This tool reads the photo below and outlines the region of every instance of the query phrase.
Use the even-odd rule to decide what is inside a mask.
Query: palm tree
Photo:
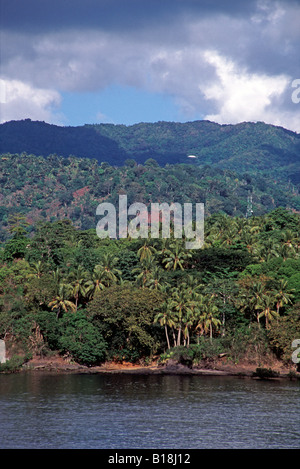
[[[233,221],[237,234],[242,237],[242,235],[246,232],[248,227],[247,226],[248,219],[243,218],[239,217],[235,217],[233,220]]]
[[[102,271],[103,275],[103,282],[104,282],[106,286],[111,286],[110,285],[115,283],[119,280],[118,279],[122,274],[121,272],[116,266],[119,260],[119,258],[114,256],[113,254],[104,254],[102,261],[96,266],[99,271]]]
[[[179,267],[181,270],[185,270],[183,266],[185,261],[190,257],[191,257],[191,253],[187,252],[182,248],[181,243],[177,242],[176,243],[172,245],[171,249],[167,250],[166,253],[167,257],[161,261],[164,263],[167,270],[171,270],[171,269],[175,270]]]
[[[146,260],[150,260],[155,252],[156,254],[156,249],[152,246],[148,240],[146,240],[143,246],[141,246],[137,252],[138,255],[140,259],[140,261]]]
[[[254,254],[256,253],[258,249],[257,240],[257,236],[249,231],[246,231],[245,229],[245,231],[241,233],[241,241],[246,244],[247,249],[250,253]]]
[[[156,250],[156,254],[160,256],[164,256],[167,250],[168,252],[170,245],[170,239],[168,238],[164,238],[160,240],[157,240],[155,245],[157,246],[158,250]]]
[[[231,218],[227,215],[223,213],[219,213],[215,215],[215,219],[211,230],[221,234],[219,235],[221,235],[229,229],[230,229],[233,222]]]
[[[77,309],[75,304],[68,299],[70,290],[67,285],[63,284],[59,285],[59,290],[57,295],[48,305],[48,307],[51,307],[51,310],[57,309],[57,316],[58,318],[61,311],[67,312],[69,310],[73,311],[74,313]]]
[[[176,287],[173,291],[172,296],[170,300],[170,306],[175,314],[174,319],[176,323],[178,331],[177,340],[177,346],[181,345],[181,337],[182,327],[185,321],[189,316],[192,311],[191,306],[184,290],[177,289]]]
[[[261,304],[262,298],[265,292],[265,287],[262,281],[258,280],[252,280],[251,278],[250,282],[241,288],[237,302],[237,306],[243,311],[247,311],[248,310],[251,314],[256,313],[256,319],[259,325],[260,314],[257,311],[260,304]]]
[[[282,242],[290,248],[293,254],[295,252],[298,246],[299,240],[299,236],[290,229],[286,229],[282,234]]]
[[[43,270],[43,264],[41,260],[40,260],[35,263],[31,264],[30,265],[30,271],[27,276],[29,278],[34,277],[41,278]]]
[[[170,304],[166,301],[162,304],[161,311],[155,316],[154,323],[159,322],[161,326],[164,326],[165,330],[166,339],[167,341],[168,349],[170,349],[170,342],[168,334],[168,330],[167,328],[169,327],[173,329],[175,325],[175,322],[173,318],[172,311],[170,307]],[[175,339],[174,341],[174,345],[176,345]]]
[[[250,290],[251,297],[249,303],[253,310],[256,310],[260,304],[262,300],[265,291],[265,287],[262,281],[255,281],[252,286]],[[257,314],[257,321],[259,324],[259,320],[260,316],[261,315]]]
[[[235,240],[236,234],[236,230],[234,226],[230,226],[226,231],[225,230],[221,236],[221,246],[227,246],[233,244],[233,243]]]
[[[264,221],[262,218],[258,217],[252,217],[247,220],[250,232],[253,233],[257,234],[261,231],[263,227]]]
[[[90,279],[86,281],[85,286],[87,295],[91,297],[92,298],[102,290],[106,287],[105,286],[103,282],[103,270],[98,267],[100,266],[95,266],[95,267]]]
[[[55,271],[52,271],[52,277],[54,281],[55,286],[55,290],[58,295],[60,285],[64,283],[65,283],[63,279],[63,273],[61,269],[57,267]]]
[[[215,231],[211,230],[211,232],[210,230],[206,236],[205,235],[204,242],[204,248],[208,247],[212,247],[213,245],[219,241],[219,233]]]
[[[207,293],[212,293],[216,299],[216,303],[219,307],[222,315],[222,336],[225,336],[226,308],[226,304],[234,302],[235,296],[235,290],[237,286],[230,277],[226,278],[218,279],[216,278],[210,282],[206,289]]]
[[[140,262],[138,266],[133,269],[132,268],[132,273],[137,275],[136,276],[136,282],[144,288],[145,288],[149,280],[151,275],[151,271],[153,270],[153,263],[149,260],[145,260]]]
[[[76,309],[77,310],[79,298],[80,296],[84,297],[86,294],[86,290],[85,285],[88,274],[87,273],[81,265],[78,265],[77,269],[73,271],[71,271],[68,277],[69,282],[70,280],[70,284],[72,287],[72,295],[75,299],[75,303]]]
[[[206,302],[203,317],[204,330],[205,332],[209,331],[210,341],[211,343],[212,341],[213,328],[218,329],[221,324],[221,322],[218,317],[218,313],[219,313],[218,307],[214,304],[212,300],[213,296]]]
[[[205,299],[204,295],[199,295],[197,303],[195,309],[194,308],[195,328],[197,336],[197,342],[199,345],[199,337],[203,335],[205,331],[204,325],[205,317],[205,310],[206,308],[205,303]]]
[[[257,248],[255,253],[259,256],[260,260],[269,260],[274,257],[278,257],[281,255],[280,250],[280,244],[275,240],[271,238],[267,238],[269,239],[265,240],[261,243],[257,243]]]
[[[194,309],[192,305],[190,304],[188,309],[187,309],[185,317],[183,319],[183,323],[184,327],[183,329],[184,341],[184,345],[186,345],[188,349],[190,342],[190,335],[189,331],[194,322],[195,317],[194,313]]]
[[[283,241],[279,246],[278,251],[278,255],[280,255],[285,260],[289,257],[294,256],[296,253],[296,249],[292,243],[288,240],[289,241]]]
[[[159,290],[161,291],[165,289],[166,285],[162,281],[163,277],[162,273],[162,269],[159,266],[155,265],[152,271],[149,272],[148,279],[146,280],[146,284],[149,289],[153,290]]]
[[[292,299],[294,296],[293,294],[286,291],[288,282],[282,279],[281,278],[278,285],[279,289],[279,290],[275,292],[276,306],[277,312],[279,315],[279,310],[281,306],[282,308],[284,304],[292,303]]]
[[[185,290],[187,295],[193,297],[196,295],[197,295],[204,285],[204,284],[199,283],[199,280],[192,275],[190,274],[188,274],[185,278],[185,279],[181,284],[181,285]]]
[[[275,301],[276,301],[274,295],[273,296],[271,292],[268,292],[261,297],[259,304],[255,307],[262,312],[259,313],[259,317],[261,317],[265,316],[266,324],[266,328],[269,328],[269,322],[273,319],[279,316],[279,314],[273,309]]]

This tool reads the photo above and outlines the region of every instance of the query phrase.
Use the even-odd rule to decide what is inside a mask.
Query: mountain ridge
[[[0,125],[0,153],[20,153],[25,152],[43,156],[54,154],[65,157],[72,156],[96,159],[100,163],[105,161],[114,166],[122,166],[127,159],[132,159],[141,164],[151,157],[161,165],[181,163],[192,163],[187,157],[192,154],[197,156],[193,164],[218,166],[223,169],[233,169],[238,171],[263,172],[281,171],[281,175],[295,183],[300,182],[298,171],[300,148],[300,134],[284,128],[261,122],[243,122],[236,124],[220,124],[206,120],[181,123],[175,122],[160,121],[153,123],[139,123],[128,126],[121,124],[86,124],[82,126],[59,126],[45,122],[26,120],[10,121]]]

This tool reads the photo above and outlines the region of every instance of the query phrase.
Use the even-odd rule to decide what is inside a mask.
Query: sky
[[[71,0],[0,0],[1,54],[0,83],[0,122],[29,118],[63,126],[75,126],[87,124],[104,123],[131,125],[141,122],[171,121],[182,122],[206,119],[221,124],[234,124],[247,121],[261,121],[300,132],[300,0]]]

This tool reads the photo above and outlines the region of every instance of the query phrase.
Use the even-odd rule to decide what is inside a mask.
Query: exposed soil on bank
[[[227,363],[221,360],[210,363],[201,363],[196,366],[190,367],[183,365],[171,360],[167,363],[163,365],[154,362],[147,366],[125,362],[121,363],[113,362],[107,362],[99,366],[89,367],[78,364],[61,357],[41,358],[37,357],[24,364],[21,370],[40,371],[48,371],[59,373],[87,373],[91,374],[104,373],[159,374],[188,374],[218,376],[230,376],[253,377],[257,368],[266,368],[278,373],[279,378],[291,377],[292,375],[300,380],[300,373],[293,367],[284,367],[281,362],[276,362],[269,364],[262,364],[242,363],[236,364]]]

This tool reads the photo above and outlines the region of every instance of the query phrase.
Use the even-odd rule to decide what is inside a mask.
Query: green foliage
[[[282,207],[279,207],[271,212],[269,216],[266,219],[266,229],[277,229],[282,230],[288,228],[292,230],[297,229],[299,225],[299,221],[297,215],[290,212],[286,210]]]
[[[268,336],[270,345],[278,357],[278,358],[283,360],[285,362],[291,362],[291,358],[293,350],[292,347],[292,342],[300,338],[300,303],[298,302],[293,306],[285,316],[281,316],[278,320],[268,332]]]
[[[176,154],[169,153],[167,164],[158,165],[154,158],[142,158],[141,164],[119,166],[119,160],[112,162],[113,166],[77,155],[65,157],[57,151],[61,156],[47,153],[45,157],[22,153],[17,154],[11,153],[2,154],[0,158],[1,201],[0,213],[0,240],[6,241],[13,233],[19,235],[36,231],[38,222],[45,222],[70,219],[76,227],[82,230],[94,229],[97,223],[96,208],[102,200],[118,205],[119,194],[126,193],[128,198],[128,204],[138,201],[147,204],[159,201],[170,203],[205,202],[206,216],[219,213],[224,215],[244,217],[247,210],[247,199],[250,191],[253,195],[253,213],[258,216],[277,210],[271,219],[266,220],[266,232],[277,228],[278,233],[288,223],[292,229],[296,229],[297,217],[291,213],[284,215],[286,208],[300,209],[299,183],[293,185],[282,168],[286,160],[281,160],[276,176],[276,183],[268,170],[256,170],[255,178],[235,169],[242,168],[240,161],[231,168],[219,164],[207,166],[206,156],[199,160],[200,165],[188,164],[186,154],[191,148],[187,148],[183,156],[176,160]],[[52,234],[39,229],[40,236],[48,236]],[[139,149],[136,158],[144,151]],[[202,155],[205,150],[201,147]],[[251,185],[247,182],[250,177]],[[13,197],[14,205],[10,202]]]
[[[136,357],[155,353],[158,345],[155,339],[155,334],[152,333],[155,328],[153,325],[155,311],[161,304],[163,296],[160,293],[146,289],[139,289],[128,285],[120,286],[116,286],[108,288],[94,298],[87,306],[87,312],[93,323],[99,330],[107,342],[110,343],[111,351],[111,355],[119,357],[121,355],[129,359],[129,355],[132,360]]]
[[[291,276],[288,280],[288,286],[291,291],[293,291],[294,299],[296,301],[300,301],[300,272],[299,272],[292,275]]]
[[[8,241],[5,245],[4,251],[2,257],[4,261],[10,261],[14,259],[23,258],[25,257],[26,252],[26,248],[29,241],[25,236],[21,235],[15,235],[12,239]]]
[[[200,341],[196,344],[192,344],[187,348],[182,346],[173,348],[167,355],[168,359],[172,359],[172,360],[185,366],[191,367],[200,363],[201,362],[208,362],[212,361],[218,357],[218,355],[225,352],[225,349],[220,339],[215,339],[212,341],[206,340],[203,336]]]
[[[61,338],[63,334],[64,325],[62,321],[58,320],[55,312],[49,311],[41,311],[36,314],[36,321],[39,326],[42,335],[47,349],[53,351],[59,351],[61,343]]]
[[[170,360],[171,359],[178,363],[188,367],[191,368],[193,364],[195,354],[193,348],[191,347],[187,348],[182,346],[178,346],[171,350],[168,355]]]
[[[0,373],[14,373],[20,370],[23,365],[31,358],[30,355],[25,356],[15,355],[8,360],[4,363],[0,363]]]
[[[290,364],[290,337],[299,338],[298,303],[300,299],[299,255],[300,209],[299,184],[299,135],[281,128],[259,123],[244,123],[232,126],[223,126],[207,121],[192,122],[184,124],[163,122],[130,126],[100,125],[66,128],[26,120],[1,124],[0,182],[1,186],[0,221],[0,337],[6,337],[23,352],[40,355],[50,352],[68,354],[77,362],[92,366],[108,358],[137,361],[168,350],[168,356],[188,365],[204,360],[214,360],[220,353],[236,363],[244,357],[256,364],[272,350],[281,359]],[[122,240],[99,239],[96,234],[96,207],[102,200],[118,205],[119,194],[127,194],[129,204],[138,201],[149,206],[151,202],[205,203],[205,244],[201,250],[186,252],[183,240]],[[246,219],[248,194],[252,196],[253,216]],[[199,156],[195,161],[186,159],[190,153]],[[100,154],[101,161],[93,158]]]
[[[59,342],[60,346],[60,350],[64,353],[70,354],[75,361],[84,365],[91,366],[99,364],[105,360],[106,354],[107,346],[100,332],[87,318],[84,312],[79,312],[79,311],[74,314],[65,314],[62,320],[62,334]]]
[[[239,272],[244,270],[252,262],[253,258],[246,248],[242,250],[234,247],[225,248],[217,247],[210,247],[206,249],[197,251],[193,254],[193,261],[197,269],[197,270],[214,273],[221,276],[223,272],[227,276],[231,272]]]
[[[298,324],[299,278],[299,214],[279,210],[253,218],[231,217],[218,213],[206,218],[205,244],[201,250],[186,252],[183,240],[163,240],[99,239],[93,230],[79,230],[68,219],[39,223],[30,235],[16,234],[4,244],[1,256],[0,273],[0,336],[5,337],[24,354],[44,355],[50,353],[67,354],[80,363],[91,366],[108,359],[136,361],[148,359],[167,350],[168,357],[190,366],[201,361],[214,361],[221,353],[235,363],[243,359],[259,364],[273,352],[285,362],[290,363],[291,337],[299,338]],[[15,252],[11,247],[20,239],[27,240],[23,256],[6,255]],[[130,171],[139,168],[130,164]]]
[[[253,322],[250,326],[245,324],[229,331],[223,339],[223,344],[227,354],[228,359],[229,359],[236,363],[244,359],[251,363],[256,363],[264,360],[271,355],[269,349],[266,331]]]
[[[216,337],[211,341],[203,336],[196,343],[192,343],[188,348],[180,346],[172,348],[167,352],[161,354],[160,359],[161,363],[166,363],[170,360],[186,366],[198,365],[205,366],[210,363],[214,363],[222,355],[227,363],[237,363],[242,360],[246,360],[251,363],[256,363],[265,358],[269,352],[268,349],[268,344],[265,331],[257,328],[255,324],[251,328],[243,326],[234,330],[229,330],[225,336]]]

